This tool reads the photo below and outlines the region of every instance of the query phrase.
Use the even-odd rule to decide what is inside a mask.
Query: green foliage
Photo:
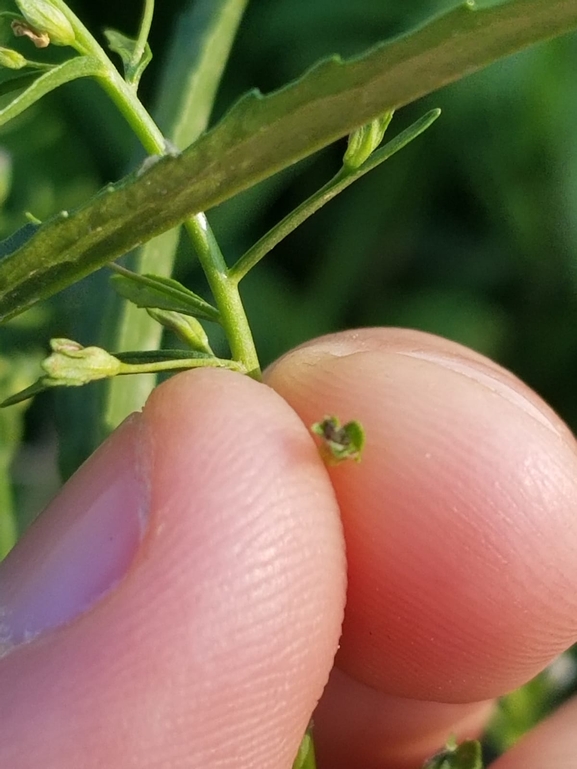
[[[69,216],[49,222],[23,247],[0,263],[0,318],[8,318],[84,276],[138,244],[182,222],[188,216],[206,210],[319,149],[389,109],[403,105],[528,44],[566,31],[577,23],[577,3],[560,0],[513,0],[479,9],[470,1],[395,41],[381,45],[364,56],[348,62],[335,58],[317,65],[298,82],[266,98],[254,92],[243,98],[217,127],[205,135],[179,157],[167,157],[117,185],[107,187],[104,193]],[[102,76],[101,64],[86,56],[83,69]],[[363,90],[362,102],[358,98],[359,82]],[[171,202],[159,206],[159,198]]]
[[[115,264],[116,274],[112,276],[111,281],[115,289],[120,295],[140,308],[153,308],[182,313],[207,320],[218,322],[220,317],[217,309],[174,279],[167,278],[160,276],[134,273]]]

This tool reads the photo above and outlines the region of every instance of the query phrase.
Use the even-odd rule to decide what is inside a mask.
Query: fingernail
[[[0,566],[0,652],[68,622],[91,607],[117,584],[127,572],[138,549],[144,532],[148,509],[148,494],[146,478],[146,449],[141,415],[132,415],[74,475]]]
[[[431,362],[474,380],[497,395],[507,400],[543,425],[559,435],[567,434],[567,429],[553,410],[532,391],[513,375],[495,365],[471,359],[426,351],[416,351],[410,350],[401,354]]]
[[[482,356],[469,357],[463,355],[434,351],[432,344],[433,337],[414,338],[410,340],[396,339],[380,340],[361,331],[354,331],[339,335],[330,335],[317,341],[310,347],[304,346],[288,353],[287,356],[298,354],[300,365],[319,365],[323,359],[345,357],[365,353],[373,354],[378,350],[424,360],[438,365],[474,380],[525,412],[565,441],[574,442],[571,432],[557,414],[534,392],[511,373],[489,360],[483,361]],[[268,377],[279,362],[283,362],[284,356],[267,370]],[[414,346],[408,347],[409,340]]]

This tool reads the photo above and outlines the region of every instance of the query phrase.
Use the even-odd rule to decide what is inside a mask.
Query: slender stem
[[[279,222],[247,251],[230,270],[230,277],[238,283],[255,265],[279,243],[308,218],[328,202],[353,181],[352,175],[341,169],[332,179]]]
[[[206,275],[210,287],[221,315],[221,323],[226,332],[233,359],[243,364],[248,374],[255,379],[261,379],[260,367],[252,335],[240,296],[236,282],[229,277],[229,273],[221,251],[211,230],[205,215],[202,213],[188,219],[185,223],[185,227],[195,248],[200,263]]]
[[[119,109],[137,136],[147,153],[151,155],[161,155],[166,154],[166,143],[162,133],[136,95],[133,88],[123,79],[116,69],[110,69],[107,73],[98,78],[99,82]]]
[[[131,73],[138,65],[144,52],[149,35],[154,11],[154,0],[145,0],[145,3],[139,31],[132,57],[128,69]]]
[[[75,34],[75,41],[74,46],[81,52],[97,59],[102,66],[102,74],[96,78],[117,106],[136,134],[143,146],[149,154],[165,154],[165,141],[162,133],[136,95],[133,88],[123,78],[103,48],[78,18],[62,0],[51,0],[54,6],[61,10],[73,27]]]
[[[207,278],[221,316],[221,322],[227,336],[233,359],[242,366],[251,377],[260,379],[260,368],[253,339],[238,290],[237,282],[229,277],[229,271],[204,213],[199,213],[185,221],[185,227],[199,256],[199,260]],[[61,0],[52,0],[63,12],[74,27],[78,49],[88,53],[103,64],[103,72],[97,79],[125,117],[148,154],[166,154],[166,144],[164,136],[137,96],[133,87],[124,80],[103,49],[87,29]],[[151,10],[149,2],[146,9]]]

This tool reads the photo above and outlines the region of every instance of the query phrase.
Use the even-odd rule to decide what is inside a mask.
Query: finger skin
[[[268,371],[267,380],[309,425],[330,413],[344,420],[359,419],[366,428],[367,444],[361,464],[348,462],[329,469],[344,523],[349,574],[347,607],[337,666],[353,679],[393,696],[445,702],[474,702],[497,696],[524,683],[577,638],[577,456],[574,439],[558,417],[514,376],[461,346],[418,332],[389,329],[367,329],[323,338],[287,354]]]
[[[142,417],[133,417],[122,440],[133,440],[148,457],[151,501],[147,533],[124,580],[96,606],[68,624],[13,649],[0,660],[0,767],[8,769],[160,769],[195,767],[289,769],[310,716],[328,676],[340,632],[345,590],[345,567],[341,526],[332,487],[312,440],[293,411],[272,390],[241,375],[220,371],[196,371],[176,376],[153,392]],[[115,462],[115,436],[99,451]]]
[[[577,746],[577,699],[573,699],[562,707],[550,717],[522,739],[517,745],[491,765],[492,769],[572,769],[576,766]]]
[[[493,703],[450,704],[412,700],[391,696],[360,683],[335,667],[314,716],[315,747],[319,769],[420,769],[427,758],[438,752],[452,734],[458,741],[479,738],[493,711]]]

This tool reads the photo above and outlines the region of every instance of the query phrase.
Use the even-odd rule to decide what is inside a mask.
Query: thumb
[[[0,567],[0,766],[15,769],[173,768],[183,766],[289,768],[330,669],[339,636],[345,589],[344,553],[338,511],[330,482],[306,429],[284,400],[267,387],[230,372],[206,370],[179,375],[155,390],[142,414],[132,415],[78,472]]]

